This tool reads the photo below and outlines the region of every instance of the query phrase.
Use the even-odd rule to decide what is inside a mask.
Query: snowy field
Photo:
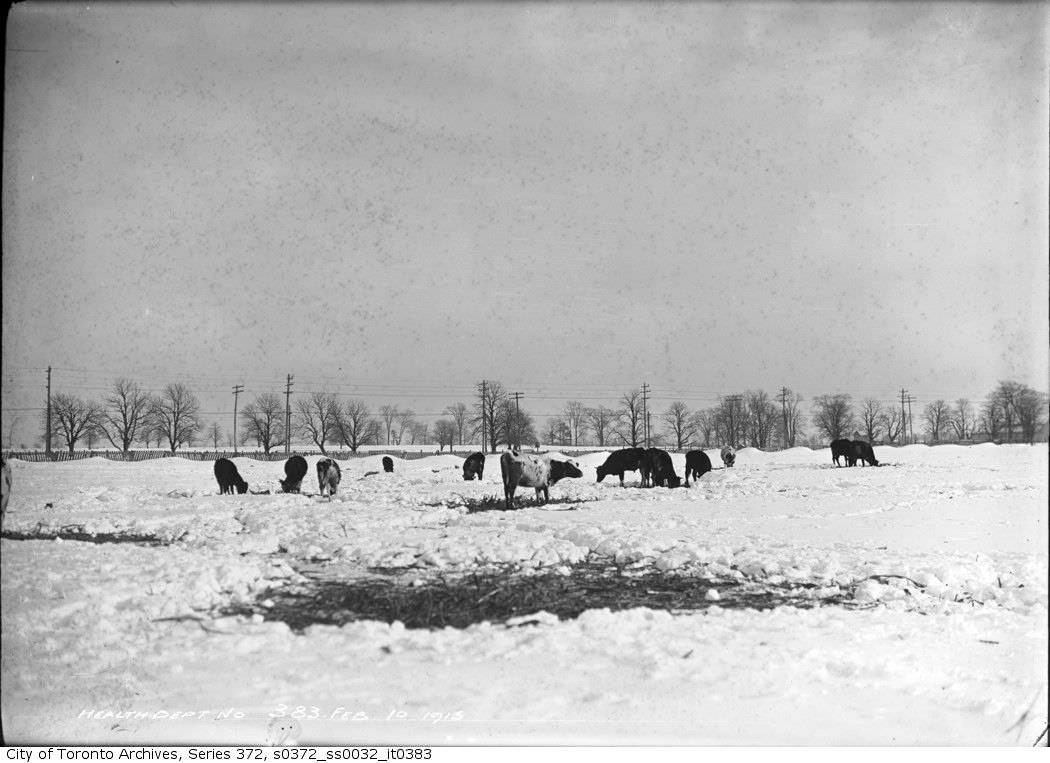
[[[218,495],[211,464],[175,458],[128,464],[95,459],[53,464],[12,463],[14,486],[2,543],[2,718],[6,743],[268,743],[286,736],[302,744],[692,743],[697,744],[1032,744],[1047,722],[1047,446],[878,447],[882,468],[833,468],[828,450],[740,451],[735,468],[714,470],[689,489],[637,488],[637,473],[594,483],[603,453],[579,457],[584,476],[552,487],[550,505],[536,506],[531,488],[518,490],[519,511],[469,511],[502,494],[497,457],[488,457],[483,483],[462,481],[460,457],[445,455],[395,462],[395,474],[382,474],[378,455],[343,463],[343,484],[332,502],[309,495]],[[302,584],[306,567],[348,580],[373,568],[400,568],[420,582],[480,568],[571,572],[575,563],[600,557],[629,568],[796,590],[819,606],[780,606],[764,610],[712,606],[693,611],[591,609],[571,620],[541,614],[530,620],[430,630],[371,620],[293,630],[272,618],[220,615],[220,610]],[[236,460],[252,491],[277,490],[283,463]],[[13,539],[59,533],[132,535],[139,543]],[[303,489],[316,494],[313,457]],[[685,457],[672,456],[681,475]]]

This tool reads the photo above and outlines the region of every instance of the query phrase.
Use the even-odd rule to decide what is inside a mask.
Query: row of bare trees
[[[975,439],[1012,442],[1033,442],[1047,417],[1048,396],[1021,383],[1003,380],[977,407],[968,398],[960,398],[951,403],[940,398],[927,404],[918,413],[918,423],[906,408],[884,404],[874,399],[863,400],[858,411],[854,411],[851,397],[846,394],[823,395],[814,400],[813,423],[819,435],[828,440],[851,437],[855,433],[870,442],[901,443],[915,440],[916,422],[920,433],[927,442],[968,441]]]
[[[417,420],[414,411],[384,404],[374,415],[362,399],[339,400],[332,392],[314,392],[296,399],[291,433],[286,432],[286,406],[277,392],[260,393],[240,411],[241,430],[236,442],[228,435],[228,444],[243,445],[252,440],[267,453],[292,438],[309,441],[324,452],[331,444],[356,450],[363,445],[438,444],[441,449],[484,441],[494,453],[502,445],[514,443],[610,447],[638,446],[646,443],[679,449],[722,445],[749,446],[764,449],[792,447],[804,440],[803,397],[783,387],[775,398],[760,389],[720,397],[714,407],[693,410],[682,401],[672,401],[663,412],[653,413],[640,387],[623,393],[616,407],[589,407],[573,399],[538,432],[532,416],[513,400],[501,381],[487,380],[477,385],[478,397],[471,406],[464,402],[451,403],[433,425]],[[51,433],[72,452],[81,441],[92,447],[101,440],[126,453],[137,442],[176,449],[199,442],[212,443],[217,450],[224,433],[216,422],[204,427],[197,396],[183,384],[173,383],[154,395],[132,380],[120,378],[100,403],[61,393],[51,398]],[[1018,382],[1003,381],[977,406],[967,399],[930,401],[919,412],[919,432],[930,442],[978,439],[1033,442],[1046,418],[1048,396]],[[914,439],[916,424],[905,409],[868,398],[855,407],[849,394],[821,394],[812,400],[811,421],[816,434],[808,443],[860,436],[870,442],[901,443]]]
[[[104,440],[123,452],[127,452],[135,442],[166,442],[173,453],[178,447],[191,443],[201,428],[199,417],[200,406],[197,397],[186,387],[179,383],[168,384],[159,394],[151,394],[134,381],[123,378],[116,380],[111,390],[101,402],[85,400],[77,396],[63,393],[56,394],[51,401],[51,436],[64,442],[69,451],[73,451],[77,443],[83,441],[91,447],[99,440]]]

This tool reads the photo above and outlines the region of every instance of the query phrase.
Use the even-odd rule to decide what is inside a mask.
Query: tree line
[[[1047,396],[1021,383],[1003,380],[981,402],[933,400],[920,409],[917,423],[907,408],[868,398],[855,405],[849,394],[835,393],[815,397],[806,412],[802,396],[784,387],[774,397],[761,389],[721,396],[715,406],[693,410],[682,401],[673,401],[660,412],[650,410],[649,399],[641,386],[623,393],[614,406],[587,406],[572,399],[541,428],[499,380],[479,381],[475,400],[450,403],[436,422],[419,421],[413,410],[386,403],[373,412],[362,399],[340,400],[335,394],[322,391],[296,396],[288,427],[286,404],[276,392],[261,393],[239,410],[237,439],[216,422],[204,423],[197,395],[183,383],[172,383],[154,395],[132,380],[120,377],[101,401],[93,401],[60,392],[51,398],[51,434],[72,452],[78,443],[92,448],[106,442],[126,454],[136,443],[171,449],[200,444],[243,446],[251,442],[267,453],[291,440],[311,443],[324,453],[331,445],[356,451],[363,445],[437,445],[440,449],[484,443],[491,452],[510,444],[619,448],[652,445],[677,449],[727,445],[765,449],[820,445],[838,438],[861,438],[873,443],[898,444],[914,441],[916,425],[926,442],[968,441],[974,439],[1033,442],[1047,418]]]

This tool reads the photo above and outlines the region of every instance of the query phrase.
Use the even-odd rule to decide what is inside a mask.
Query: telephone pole
[[[778,399],[780,400],[782,407],[782,448],[785,448],[789,447],[788,435],[788,422],[786,406],[786,401],[789,391],[787,388],[782,386]]]
[[[914,444],[915,440],[911,407],[911,403],[918,399],[908,394],[907,400],[908,408],[908,417],[910,437],[911,443]]]
[[[520,436],[520,411],[519,402],[520,398],[524,396],[523,393],[517,392],[512,393],[515,403],[514,437],[513,438],[514,444],[520,448],[520,444],[519,440]]]
[[[235,399],[233,423],[233,443],[234,455],[236,455],[238,442],[237,437],[237,418],[238,396],[244,389],[243,385],[233,385],[232,392]]]
[[[644,382],[642,386],[642,418],[645,446],[646,448],[650,447],[649,438],[648,409],[647,406],[648,400],[648,396],[650,388],[647,382]]]
[[[286,406],[285,429],[285,454],[290,453],[291,431],[290,397],[294,376],[288,373],[286,385]]]
[[[900,391],[901,409],[901,427],[900,431],[902,444],[906,444],[907,430],[907,422],[905,410],[906,398],[906,390],[902,387]]]
[[[47,381],[46,420],[45,443],[46,456],[50,461],[52,457],[52,418],[51,395],[51,377],[52,369],[48,365],[47,372]]]
[[[487,438],[487,384],[484,379],[481,384],[482,408],[482,453],[488,453]]]

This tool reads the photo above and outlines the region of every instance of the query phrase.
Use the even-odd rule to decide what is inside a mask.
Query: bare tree
[[[903,434],[903,418],[900,409],[893,406],[884,409],[881,415],[880,426],[884,429],[886,441],[890,444],[895,443],[898,437]]]
[[[613,429],[614,433],[623,443],[637,448],[644,431],[643,410],[643,400],[640,388],[636,388],[623,394],[620,400],[620,407],[616,413],[616,419]]]
[[[451,451],[457,437],[462,431],[454,419],[440,419],[433,425],[433,435],[439,445],[439,450],[442,450],[447,445]]]
[[[77,442],[88,434],[96,425],[98,411],[95,404],[72,395],[61,393],[53,396],[51,400],[52,420],[52,435],[61,437],[65,442],[69,452],[73,452]]]
[[[866,438],[869,443],[875,443],[883,426],[885,416],[885,412],[881,404],[878,400],[871,398],[863,400],[860,417],[863,429]]]
[[[446,407],[444,412],[454,424],[456,429],[456,437],[460,446],[464,445],[464,440],[470,417],[469,407],[463,402],[457,402]]]
[[[789,391],[784,403],[787,415],[787,447],[795,447],[797,441],[799,437],[804,435],[803,416],[801,405],[804,399],[800,394]]]
[[[569,442],[564,444],[578,445],[585,428],[585,407],[580,401],[568,401],[563,410],[563,417],[564,422],[568,428],[569,436]]]
[[[697,437],[700,441],[700,445],[707,448],[711,445],[713,436],[716,431],[715,422],[716,416],[713,409],[696,410],[692,415],[692,424]]]
[[[504,441],[507,434],[506,426],[511,422],[506,416],[501,414],[505,409],[504,405],[507,399],[507,394],[502,382],[491,380],[486,380],[483,384],[478,382],[477,389],[479,397],[473,408],[473,415],[470,421],[476,432],[481,433],[484,427],[488,443],[492,453],[497,452],[498,443]],[[483,385],[485,393],[482,397]]]
[[[723,445],[738,446],[744,439],[746,414],[743,395],[734,394],[720,397],[716,407],[713,422],[717,436]]]
[[[1047,412],[1047,396],[1027,386],[1023,386],[1013,397],[1013,404],[1024,441],[1030,444],[1034,443],[1036,433],[1045,420]]]
[[[284,442],[285,414],[284,405],[279,395],[272,393],[262,393],[241,411],[241,417],[247,432],[256,439],[267,455],[272,448]]]
[[[125,378],[119,378],[114,383],[112,390],[104,400],[98,419],[99,429],[112,445],[127,454],[133,444],[140,435],[140,430],[148,420],[151,398],[137,383]]]
[[[512,400],[504,399],[496,413],[497,418],[502,422],[499,426],[499,431],[504,434],[504,441],[507,446],[536,443],[538,439],[532,417],[523,409],[517,408]]]
[[[965,398],[956,399],[955,407],[951,413],[950,420],[950,424],[958,440],[967,440],[972,433],[975,422],[975,418],[972,406],[969,400]]]
[[[84,431],[84,440],[89,451],[94,450],[101,434],[101,428],[96,418],[96,421]],[[98,415],[98,411],[96,408],[96,416]]]
[[[175,453],[178,447],[191,443],[200,429],[199,416],[200,406],[196,395],[180,382],[167,385],[160,395],[153,399],[151,406],[151,416],[157,429],[167,441],[171,452]]]
[[[395,444],[402,444],[406,430],[410,432],[415,423],[415,414],[413,410],[409,409],[404,411],[398,411],[394,423],[396,430],[396,434],[394,438]]]
[[[993,392],[987,396],[981,407],[981,413],[978,421],[978,425],[988,436],[991,441],[998,441],[1003,423],[1002,407],[995,393]]]
[[[366,404],[361,399],[351,399],[346,401],[338,409],[339,413],[336,424],[336,430],[344,444],[350,448],[352,452],[356,452],[361,445],[378,443],[381,435],[380,423],[371,414]]]
[[[394,424],[399,412],[397,405],[382,405],[379,410],[379,414],[384,426],[385,432],[385,443],[388,445],[392,444],[392,436]]]
[[[305,399],[301,397],[296,400],[298,431],[309,438],[320,450],[322,454],[326,454],[326,444],[332,441],[333,437],[337,436],[338,404],[334,395],[324,392],[313,392]]]
[[[661,416],[673,441],[677,450],[682,450],[685,445],[692,439],[696,432],[696,420],[689,408],[684,402],[675,400]]]
[[[547,427],[544,430],[544,439],[547,444],[554,445],[563,445],[572,444],[569,426],[563,418],[559,416],[553,416],[548,419]]]
[[[611,433],[611,430],[615,421],[615,416],[614,412],[604,406],[600,405],[598,407],[588,408],[585,411],[585,417],[587,426],[593,434],[594,440],[599,447],[605,447]]]
[[[408,430],[411,444],[428,444],[430,433],[430,426],[425,422],[418,422],[414,421],[410,423]]]
[[[939,442],[949,424],[951,413],[949,405],[943,400],[937,400],[928,404],[925,408],[923,414],[926,432],[934,442]]]
[[[745,416],[744,426],[749,444],[753,447],[765,449],[769,447],[774,436],[780,426],[781,413],[772,402],[766,392],[761,390],[749,390],[744,394]]]
[[[813,423],[819,433],[829,440],[839,439],[847,436],[855,426],[855,420],[851,405],[851,395],[839,393],[821,395],[813,400]]]
[[[220,426],[217,422],[212,422],[205,431],[205,436],[211,440],[213,444],[213,449],[217,451],[219,441],[222,435],[222,430]]]

